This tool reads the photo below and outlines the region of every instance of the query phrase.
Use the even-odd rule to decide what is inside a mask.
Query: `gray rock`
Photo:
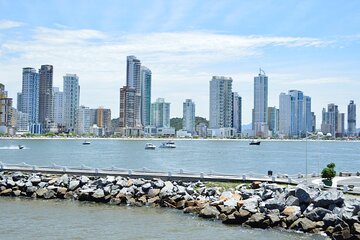
[[[232,198],[229,199],[225,201],[224,202],[224,206],[230,207],[234,208],[237,207],[238,201],[236,199]]]
[[[207,206],[201,210],[199,216],[199,217],[208,218],[218,218],[220,214],[220,213],[217,209],[216,207],[211,206]]]
[[[315,208],[309,212],[304,214],[306,218],[307,218],[313,221],[322,221],[326,214],[331,214],[333,213],[329,210],[325,209],[321,207],[317,207]]]
[[[269,199],[265,201],[265,208],[268,209],[278,209],[279,211],[283,211],[285,208],[285,201],[283,199],[279,199],[271,198],[273,199]]]
[[[12,173],[11,178],[12,176],[13,181],[15,181],[15,182],[20,180],[24,178],[24,174],[23,173],[18,171],[19,172],[16,172]]]
[[[28,181],[25,183],[25,187],[30,187],[34,185],[30,182],[32,181]]]
[[[334,204],[339,205],[339,206],[343,204],[344,200],[343,193],[339,191],[335,190],[328,190],[330,191],[322,192],[321,192],[319,196],[318,196],[313,200],[315,207],[322,207],[327,208],[329,205]]]
[[[335,224],[338,220],[338,219],[337,215],[336,215],[332,213],[326,213],[322,220],[324,223],[325,227],[333,226],[337,225]]]
[[[252,190],[241,189],[240,192],[240,193],[242,197],[242,199],[246,200],[247,199],[251,198],[254,194],[254,190],[250,189]]]
[[[290,229],[304,231],[304,232],[308,232],[313,229],[315,229],[317,227],[316,223],[306,218],[300,218],[297,220],[292,224],[291,223]]]
[[[282,213],[286,216],[297,215],[295,216],[300,216],[301,214],[301,210],[299,206],[289,206],[285,208]]]
[[[263,201],[265,201],[269,199],[273,198],[274,192],[270,190],[266,190],[262,193],[261,197]]]
[[[104,193],[103,189],[97,189],[92,195],[93,198],[97,199],[101,199],[105,197],[105,193]]]
[[[21,181],[23,180],[19,180],[15,182],[16,186],[20,187],[18,188],[23,188],[25,186],[25,182]]]
[[[76,189],[80,186],[80,181],[78,180],[72,180],[71,182],[70,180],[69,189],[70,190],[72,191]]]
[[[47,185],[47,183],[45,182],[40,182],[38,185],[39,188],[45,188]]]
[[[10,196],[12,193],[13,192],[11,188],[7,189],[6,189],[0,192],[0,196]]]
[[[160,189],[151,189],[147,192],[149,193],[147,194],[149,198],[152,198],[158,195],[159,195],[160,191]]]
[[[145,184],[145,181],[141,179],[134,179],[133,182],[134,185],[138,187],[139,187]]]
[[[171,181],[166,181],[164,186],[161,190],[159,195],[161,199],[162,198],[168,196],[172,196],[174,194],[173,191],[174,186]]]
[[[186,192],[190,195],[193,195],[195,191],[193,187],[189,186],[186,188]]]
[[[155,188],[159,188],[162,189],[165,185],[164,181],[160,179],[154,179],[155,181],[153,183]]]
[[[8,178],[7,181],[7,187],[11,188],[15,186],[16,185],[14,181],[10,178]]]
[[[112,183],[116,182],[115,181],[115,176],[107,176],[105,180],[107,184]]]
[[[36,190],[36,193],[38,197],[43,197],[44,195],[48,190],[44,188],[40,188]]]
[[[148,192],[151,187],[151,183],[146,183],[140,187],[142,188],[142,189],[145,193]]]
[[[43,198],[46,199],[52,199],[56,197],[56,195],[55,191],[51,190],[48,190],[48,191],[44,193]]]
[[[41,178],[38,176],[36,175],[34,176],[29,179],[32,184],[35,185],[39,184],[41,182]]]
[[[30,186],[26,188],[26,192],[29,196],[30,195],[35,192],[36,192],[37,188],[38,187],[32,186]]]
[[[20,196],[21,195],[21,191],[20,190],[16,190],[14,191],[13,192],[14,196]]]
[[[214,196],[216,193],[216,189],[214,188],[207,188],[204,193],[204,195],[209,196]]]
[[[285,204],[288,206],[300,206],[300,203],[298,198],[294,196],[290,195],[286,200]]]
[[[79,179],[81,183],[83,185],[84,185],[88,183],[90,179],[86,176],[82,175],[82,177],[81,175]]]
[[[299,200],[299,203],[302,204],[302,203],[309,204],[312,202],[312,201],[317,195],[318,194],[317,191],[309,188],[304,185],[298,185],[295,190],[295,198],[296,196]]]
[[[271,226],[273,227],[279,225],[280,221],[280,219],[279,214],[273,213],[271,213],[267,215],[267,217],[270,221]]]
[[[260,228],[264,229],[270,226],[267,224],[269,223],[265,222],[266,217],[264,213],[256,213],[250,217],[245,223],[247,225],[254,228]]]
[[[351,229],[351,233],[353,234],[360,235],[360,223],[354,223]]]
[[[127,181],[128,180],[120,179],[118,181],[117,179],[116,185],[118,185],[122,187],[123,189],[123,187],[127,187],[128,186]]]
[[[63,175],[57,179],[57,183],[58,185],[63,184],[66,186],[69,184],[69,178],[67,174],[65,174]]]
[[[177,194],[182,195],[182,196],[187,195],[187,192],[185,187],[180,185],[178,186],[177,187]]]
[[[259,207],[258,199],[257,197],[253,197],[248,199],[247,199],[242,202],[244,203],[243,206],[242,205],[241,209],[249,211],[251,213],[257,213],[258,211],[258,205]]]

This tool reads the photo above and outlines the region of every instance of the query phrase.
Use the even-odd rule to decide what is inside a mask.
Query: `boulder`
[[[7,187],[10,188],[14,187],[16,184],[11,178],[8,178],[6,184],[7,182]]]
[[[38,185],[39,188],[45,188],[47,185],[47,183],[45,182],[40,182]]]
[[[132,180],[133,184],[134,185],[138,187],[139,187],[145,184],[145,181],[142,179],[134,179]]]
[[[156,181],[153,182],[154,186],[154,187],[162,189],[165,185],[164,181],[160,179],[153,179]]]
[[[12,190],[13,189],[10,188],[6,189],[0,192],[0,196],[10,196],[12,192]]]
[[[159,194],[160,198],[161,198],[173,195],[174,194],[173,190],[174,186],[171,181],[167,181],[164,184],[164,186],[161,190]]]
[[[265,222],[266,217],[264,213],[254,213],[244,224],[254,228],[260,228],[264,229],[270,226],[269,225],[267,222]]]
[[[29,196],[33,194],[37,189],[38,188],[34,186],[30,186],[26,188],[26,192]]]
[[[256,189],[260,188],[261,182],[259,181],[255,181],[251,183],[251,187],[252,189]]]
[[[64,195],[66,194],[67,190],[67,188],[62,187],[58,187],[60,188],[57,188],[57,193],[63,196]]]
[[[214,196],[216,193],[216,189],[214,188],[208,188],[204,191],[204,195],[209,196]]]
[[[94,193],[93,192],[92,197],[96,200],[100,200],[105,197],[105,194],[103,189],[96,189]]]
[[[70,180],[69,186],[69,190],[73,191],[77,189],[80,185],[80,181],[78,180],[72,180],[71,182]]]
[[[220,212],[225,214],[228,215],[229,215],[236,211],[236,208],[235,207],[231,207],[222,205],[219,205],[217,208]]]
[[[151,187],[151,183],[145,183],[145,184],[141,186],[143,192],[146,192],[144,193],[148,192]]]
[[[293,196],[290,195],[286,200],[285,204],[288,206],[299,206],[300,204],[299,199],[297,197]]]
[[[41,178],[39,176],[35,175],[29,179],[31,183],[35,186],[39,184],[41,182]]]
[[[65,186],[67,186],[69,182],[69,176],[66,174],[63,175],[57,179],[57,183],[58,185],[63,184]]]
[[[331,211],[320,207],[317,207],[312,210],[311,211],[304,214],[307,218],[313,221],[322,221],[326,214],[332,214],[332,212]]]
[[[265,190],[261,195],[262,200],[265,201],[274,197],[274,192],[270,190]]]
[[[194,206],[190,206],[185,208],[184,208],[183,212],[185,213],[198,214],[200,213],[201,209],[200,207]]]
[[[189,195],[193,195],[195,192],[194,188],[190,186],[189,185],[186,189],[186,191]]]
[[[19,190],[15,190],[14,192],[13,190],[13,195],[16,196],[20,196],[21,195],[21,191]]]
[[[339,191],[335,190],[328,190],[330,191],[321,192],[319,196],[316,197],[313,201],[315,207],[321,207],[328,208],[329,205],[334,204],[340,206],[343,204],[344,200],[343,193]]]
[[[335,226],[337,221],[339,221],[339,220],[338,216],[332,213],[326,213],[322,220],[324,222],[324,226],[327,227],[331,226]]]
[[[51,190],[48,190],[48,191],[44,193],[43,198],[46,199],[52,199],[56,197],[56,195],[55,191]]]
[[[242,199],[246,200],[247,199],[251,198],[254,194],[254,190],[251,190],[241,189],[240,192]]]
[[[45,188],[40,188],[36,190],[36,192],[37,196],[42,198],[44,195],[48,190]]]
[[[84,185],[87,184],[90,180],[87,176],[81,175],[83,176],[80,176],[79,180],[83,186]]]
[[[274,209],[278,209],[279,211],[283,211],[285,207],[285,203],[284,199],[278,199],[273,198],[269,199],[264,202],[265,204],[265,208],[270,210]]]
[[[311,230],[316,228],[317,227],[316,222],[314,222],[306,218],[298,218],[292,225],[291,223],[290,229],[295,230],[303,231],[305,232],[309,232]]]
[[[148,204],[155,204],[159,203],[160,199],[159,196],[154,196],[156,197],[151,198],[150,197],[147,201]]]
[[[199,217],[208,218],[218,218],[220,214],[220,213],[217,209],[216,207],[211,206],[207,206],[201,210],[199,216]]]
[[[288,216],[294,215],[299,216],[300,216],[301,212],[301,210],[299,206],[288,206],[287,208],[286,206],[282,213],[283,215]]]
[[[15,172],[11,174],[12,180],[16,182],[17,181],[22,180],[25,176],[22,172],[16,171],[18,172]]]
[[[258,198],[254,197],[247,199],[243,201],[243,206],[240,208],[246,210],[252,213],[257,213],[258,211],[258,206],[259,206],[258,202]]]
[[[313,201],[312,200],[317,196],[318,192],[305,186],[306,185],[299,185],[297,186],[295,190],[295,197],[297,197],[299,199],[299,203],[302,204],[302,203],[309,204]]]
[[[280,222],[280,218],[278,214],[274,213],[271,213],[267,215],[267,217],[270,221],[270,225],[273,226],[271,227],[278,226]]]
[[[158,195],[159,195],[160,191],[160,189],[149,189],[148,194],[147,194],[149,198],[152,198]]]
[[[360,223],[354,223],[352,227],[351,228],[351,233],[354,234],[359,235],[360,237]]]

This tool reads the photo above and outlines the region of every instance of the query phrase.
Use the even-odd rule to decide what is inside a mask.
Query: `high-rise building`
[[[77,109],[76,113],[77,117],[76,118],[76,127],[75,132],[80,135],[87,134],[89,134],[91,125],[90,124],[90,111],[89,107],[81,106]]]
[[[158,128],[170,128],[170,103],[165,102],[164,98],[158,98],[155,103],[152,103],[151,106],[151,126]]]
[[[4,85],[0,83],[0,133],[9,133],[9,128],[13,126],[12,123],[13,116],[12,105],[12,98],[8,98],[7,93],[5,90],[5,85]]]
[[[232,111],[232,126],[235,130],[237,134],[240,134],[242,131],[242,99],[238,94],[237,92],[233,92],[232,95],[233,96],[232,99],[233,106]]]
[[[232,84],[232,78],[221,76],[213,76],[210,82],[210,107],[209,111],[210,115],[209,118],[210,124],[210,128],[214,129],[225,128],[231,128],[233,125],[232,121],[233,119],[233,107]]]
[[[120,89],[120,102],[119,123],[119,127],[122,128],[135,128],[135,116],[134,109],[136,92],[135,88],[127,87],[129,86],[124,86],[124,87]]]
[[[19,132],[28,132],[30,130],[29,125],[28,114],[24,113],[20,111],[17,111],[16,118],[17,116],[16,126],[16,130]]]
[[[76,123],[76,112],[78,108],[79,110],[80,94],[79,77],[75,74],[66,74],[63,78],[64,100],[64,116],[63,114],[64,121],[64,125],[67,132],[73,132],[75,131]]]
[[[42,65],[40,69],[39,70],[39,121],[42,125],[44,128],[43,130],[47,131],[48,125],[53,119],[52,118],[52,109],[53,103],[52,105],[53,96],[52,98],[53,82],[53,66],[51,65]]]
[[[258,76],[254,77],[254,105],[253,122],[254,132],[256,136],[266,137],[268,134],[268,124],[267,126],[268,119],[267,121],[268,113],[267,114],[268,106],[268,78],[265,74],[265,73],[261,68]]]
[[[311,119],[312,119],[311,123],[312,129],[311,127],[311,132],[316,132],[316,116],[314,112],[311,112]]]
[[[324,107],[322,111],[322,119],[321,130],[324,134],[328,134],[330,133],[332,137],[336,137],[336,135],[338,128],[338,114],[339,116],[338,106],[332,103],[327,105],[329,106],[328,107],[327,112]]]
[[[22,79],[22,85],[21,102],[22,102],[20,111],[28,115],[29,126],[32,130],[32,125],[34,124],[38,124],[39,120],[39,75],[34,68],[23,68]]]
[[[142,127],[141,114],[141,95],[142,91],[141,84],[141,78],[140,74],[141,70],[141,62],[134,56],[127,56],[127,87],[136,89],[135,90],[135,96],[134,109],[135,127]]]
[[[17,94],[17,110],[20,111],[22,110],[22,94],[23,93],[19,92]]]
[[[54,87],[53,90],[53,116],[52,118],[55,124],[56,124],[59,126],[63,126],[64,124],[64,118],[63,114],[64,110],[64,93],[59,91],[59,89],[58,87]]]
[[[337,119],[338,118],[337,122],[338,122],[336,133],[336,137],[343,137],[345,134],[345,114],[343,113],[338,113]]]
[[[187,131],[189,133],[193,134],[195,131],[195,103],[190,99],[186,99],[184,103],[183,104],[183,130]]]
[[[347,125],[348,123],[348,136],[356,136],[356,105],[353,100],[350,100],[350,102],[348,106]]]
[[[152,74],[151,70],[143,66],[141,66],[141,113],[142,125],[145,126],[149,126],[150,124],[150,120],[151,100],[151,86]]]
[[[100,107],[96,109],[96,124],[99,128],[103,128],[105,131],[105,133],[109,133],[111,130],[111,110],[109,109],[105,109],[104,107]]]
[[[278,109],[275,107],[268,107],[268,121],[269,131],[271,131],[273,136],[279,132],[279,109]]]
[[[311,103],[311,98],[304,95],[302,91],[294,90],[290,90],[287,94],[281,93],[279,97],[279,131],[280,133],[290,137],[306,135],[306,131],[311,131],[312,126]]]

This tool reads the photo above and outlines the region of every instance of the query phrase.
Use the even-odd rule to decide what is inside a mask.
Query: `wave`
[[[18,145],[13,145],[9,146],[6,146],[0,147],[0,150],[20,150]],[[29,149],[26,147],[22,148],[25,149]]]

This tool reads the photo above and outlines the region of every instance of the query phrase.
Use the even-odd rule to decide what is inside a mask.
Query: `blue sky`
[[[171,103],[171,116],[182,116],[182,102],[189,97],[195,101],[197,115],[208,117],[209,81],[214,74],[233,77],[233,91],[237,91],[243,98],[243,123],[251,122],[251,109],[253,105],[253,78],[258,72],[259,67],[263,68],[269,77],[269,106],[278,106],[278,97],[280,93],[293,89],[301,90],[312,98],[312,107],[317,116],[317,123],[321,121],[321,110],[329,103],[339,104],[339,110],[346,113],[346,107],[350,99],[360,102],[359,86],[360,24],[360,1],[193,1],[43,1],[30,1],[0,0],[0,82],[5,84],[10,96],[16,98],[16,92],[21,91],[21,72],[23,67],[39,68],[41,64],[53,64],[55,73],[54,85],[62,88],[62,77],[67,73],[75,73],[80,76],[81,92],[81,104],[91,107],[103,106],[111,108],[115,118],[118,114],[119,102],[119,88],[125,84],[126,55],[136,55],[153,73],[153,83],[152,100],[162,96]]]

